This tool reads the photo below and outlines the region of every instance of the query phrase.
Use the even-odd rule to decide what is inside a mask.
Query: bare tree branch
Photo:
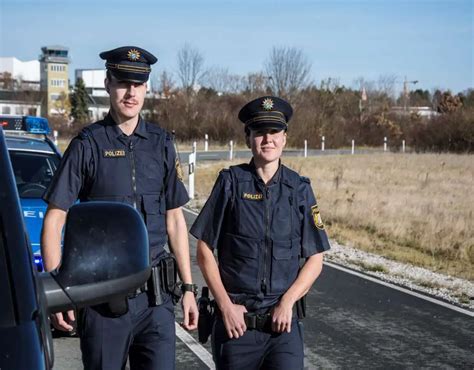
[[[193,88],[202,76],[204,72],[203,67],[204,63],[204,59],[202,55],[198,49],[192,47],[190,44],[186,43],[178,52],[177,56],[178,68],[178,77],[180,81],[183,88],[188,91]]]
[[[302,51],[294,47],[274,47],[271,52],[269,57],[265,63],[265,70],[269,80],[269,84],[273,92],[280,96],[290,98],[309,84],[309,76],[311,68],[311,64]]]

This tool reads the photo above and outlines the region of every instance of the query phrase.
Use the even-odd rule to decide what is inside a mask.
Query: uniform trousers
[[[175,369],[175,325],[174,306],[169,296],[161,306],[150,307],[146,291],[133,298],[128,299],[129,312],[119,317],[109,317],[96,307],[85,308],[80,314],[78,324],[83,365],[85,370],[112,370],[125,369],[128,355],[131,370],[166,369]]]
[[[247,330],[242,337],[235,339],[228,338],[222,318],[217,316],[213,327],[212,338],[213,357],[218,370],[223,369],[229,370],[236,369],[254,370],[261,369],[293,369],[291,370],[303,369],[304,358],[303,341],[303,323],[298,321],[296,318],[292,320],[291,332],[277,333],[265,331],[251,330]]]

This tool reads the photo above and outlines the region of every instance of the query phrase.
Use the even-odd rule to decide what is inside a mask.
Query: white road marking
[[[209,369],[215,369],[215,365],[212,358],[212,355],[199,343],[188,333],[177,323],[175,323],[176,333],[177,337],[196,355],[199,359],[207,365]]]
[[[215,369],[215,365],[211,354],[198,342],[177,323],[175,323],[176,333],[177,337],[204,363],[211,369]],[[185,211],[194,215],[198,217],[198,213],[189,209],[182,207]]]
[[[197,216],[200,214],[190,209],[183,207],[183,210],[187,212],[196,216]]]
[[[422,294],[396,285],[394,284],[383,281],[374,277],[368,276],[362,273],[355,271],[349,269],[333,263],[329,262],[324,262],[324,264],[347,273],[357,276],[375,283],[380,284],[413,296],[447,308],[469,316],[474,318],[474,312],[434,298]]]

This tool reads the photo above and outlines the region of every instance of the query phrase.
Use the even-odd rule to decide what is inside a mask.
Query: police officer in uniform
[[[155,277],[162,273],[163,261],[170,258],[163,248],[168,238],[183,285],[182,305],[184,317],[183,327],[189,330],[196,328],[198,315],[191,275],[187,229],[181,208],[188,200],[179,164],[170,135],[158,126],[145,122],[140,116],[145,97],[150,68],[157,60],[151,53],[139,47],[127,46],[101,53],[100,57],[106,61],[107,75],[104,86],[110,97],[110,111],[104,119],[87,127],[72,140],[50,187],[43,197],[49,205],[45,216],[42,237],[42,252],[46,270],[50,271],[60,266],[61,252],[61,234],[67,211],[76,201],[115,201],[129,204],[142,214],[148,230],[151,260]],[[154,280],[155,286],[150,282],[125,298],[105,304],[87,308],[79,314],[78,330],[81,341],[82,358],[85,369],[123,369],[129,356],[131,369],[173,369],[175,365],[175,336],[174,307],[171,294],[163,288],[163,282]],[[72,330],[72,323],[75,319],[73,311],[53,315],[52,320],[55,327],[61,330]]]
[[[323,252],[330,248],[315,198],[308,179],[282,165],[280,159],[286,140],[286,132],[293,108],[285,101],[273,96],[265,96],[249,102],[239,111],[239,118],[245,125],[246,143],[254,155],[250,163],[231,167],[221,171],[208,200],[191,229],[191,233],[199,240],[197,249],[198,263],[215,298],[217,315],[212,334],[214,360],[218,369],[303,369],[303,346],[302,325],[296,314],[297,303],[308,291],[322,270]],[[214,258],[213,252],[217,249],[218,263]],[[305,262],[300,269],[300,259]]]

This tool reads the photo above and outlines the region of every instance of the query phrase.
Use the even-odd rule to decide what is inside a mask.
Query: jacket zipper
[[[130,158],[132,174],[132,179],[133,199],[133,207],[137,210],[136,193],[136,173],[134,157],[133,144],[130,140],[129,146]]]
[[[264,249],[263,272],[263,276],[261,284],[261,289],[265,295],[267,291],[266,281],[267,269],[267,264],[268,252],[270,248],[270,239],[269,230],[270,226],[269,205],[269,197],[270,195],[269,188],[265,186],[265,213],[266,217],[265,222],[265,245]]]

